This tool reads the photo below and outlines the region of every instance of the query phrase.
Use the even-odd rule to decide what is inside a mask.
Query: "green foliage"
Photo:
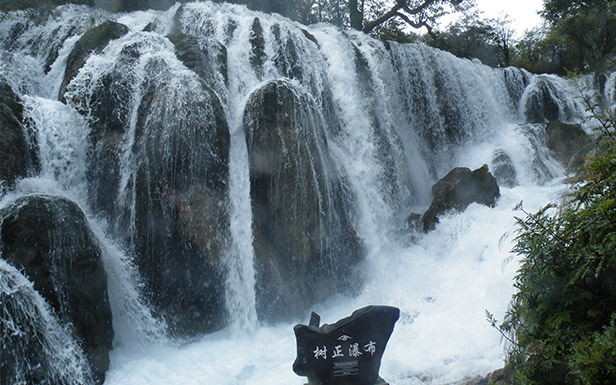
[[[427,45],[447,51],[459,57],[472,59],[473,58],[478,59],[487,65],[496,66],[499,64],[499,54],[497,45],[493,43],[494,28],[485,20],[480,19],[476,13],[470,13],[457,22],[453,23],[444,31],[424,36],[423,40]]]
[[[557,22],[564,17],[582,12],[586,9],[591,8],[600,8],[609,4],[610,0],[544,0],[544,8],[540,15],[550,22]]]
[[[464,17],[444,30],[429,34],[422,39],[426,44],[448,51],[460,57],[476,58],[488,65],[502,67],[512,65],[526,69],[534,73],[555,73],[565,76],[567,69],[582,72],[605,70],[612,70],[616,65],[616,2],[605,0],[545,0],[542,15],[546,23],[541,27],[529,31],[518,41],[513,40],[511,24],[507,17],[500,19],[482,19],[477,10],[472,7],[464,9]]]
[[[592,385],[616,383],[616,142],[610,129],[601,128],[602,135],[598,144],[599,154],[588,160],[582,172],[581,180],[573,186],[567,201],[559,206],[549,205],[534,213],[518,220],[519,231],[513,251],[522,255],[522,262],[515,281],[517,291],[505,320],[499,328],[513,343],[507,360],[516,372],[516,384]],[[603,122],[600,127],[614,127],[614,116],[609,122]],[[597,116],[599,122],[604,118]]]
[[[545,0],[542,15],[548,24],[541,29],[528,32],[515,49],[517,54],[514,64],[534,72],[549,72],[564,75],[567,69],[583,72],[613,68],[616,63],[616,2],[603,0],[578,0],[574,1],[552,0]]]
[[[572,360],[576,368],[574,373],[579,379],[581,384],[587,385],[598,384],[612,384],[616,375],[616,343],[616,317],[613,316],[609,326],[607,326],[600,332],[594,332],[590,338],[581,342],[573,347],[573,351]]]
[[[476,58],[486,65],[503,67],[511,65],[513,42],[511,20],[507,17],[496,19],[482,19],[479,15],[479,11],[474,8],[466,9],[464,16],[458,21],[449,25],[446,30],[424,35],[422,39],[425,44],[450,52],[459,57],[472,59]]]

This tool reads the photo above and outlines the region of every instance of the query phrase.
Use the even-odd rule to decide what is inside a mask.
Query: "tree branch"
[[[398,2],[403,6],[401,7],[408,13],[412,15],[414,15],[418,14],[423,11],[429,6],[434,3],[435,3],[435,0],[425,0],[424,3],[417,7],[413,9],[412,9],[408,6],[407,1],[402,1]]]
[[[426,27],[427,28],[430,33],[432,29],[428,24],[427,24],[425,20],[420,20],[422,21],[416,22],[412,21],[408,16],[402,13],[398,12],[395,16],[399,17],[412,27],[418,29],[422,27]]]
[[[398,4],[396,4],[393,8],[389,10],[389,11],[378,18],[365,24],[363,28],[363,33],[368,33],[372,31],[375,27],[385,22],[391,18],[396,15],[396,13],[400,10],[402,6]]]
[[[408,4],[408,0],[397,0],[395,5],[386,13],[374,20],[366,23],[362,29],[364,33],[370,33],[375,27],[384,23],[394,17],[399,17],[401,18],[410,25],[415,28],[419,28],[424,27],[428,28],[429,33],[433,29],[424,22],[426,21],[414,22],[406,15],[399,10],[402,10],[410,15],[418,15],[438,0],[426,0],[420,5],[414,8],[410,8]]]

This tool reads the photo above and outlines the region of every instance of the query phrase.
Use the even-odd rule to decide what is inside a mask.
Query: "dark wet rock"
[[[460,382],[455,385],[513,385],[513,372],[510,367],[506,367],[495,371],[489,374],[484,377],[478,376]]]
[[[250,62],[253,67],[258,74],[262,73],[262,67],[266,60],[265,45],[264,35],[264,31],[259,18],[255,18],[253,22],[251,27],[249,40],[251,45],[252,49],[250,57]]]
[[[524,70],[514,67],[508,67],[504,68],[502,73],[507,91],[513,104],[515,109],[517,110],[519,106],[519,102],[523,94],[525,89],[531,80],[531,74]]]
[[[593,72],[592,77],[593,87],[591,88],[598,90],[599,95],[600,97],[604,96],[606,91],[606,87],[608,84],[609,77],[610,75],[609,73],[601,72]]]
[[[9,51],[13,50],[20,37],[28,30],[32,23],[24,20],[24,21],[13,24],[9,31],[7,36],[5,36],[3,44],[5,50]]]
[[[174,20],[173,27],[170,33],[171,35],[179,33],[184,33],[188,31],[186,29],[190,30],[190,26],[196,22],[199,26],[199,31],[198,35],[201,37],[205,36],[212,37],[216,35],[216,27],[213,20],[209,18],[202,18],[187,10],[186,5],[181,5],[175,13],[173,20]]]
[[[23,107],[22,102],[7,83],[0,81],[0,186],[3,182],[10,185],[18,178],[26,176],[29,171],[35,171],[38,167],[38,163],[33,135],[29,135],[26,127],[23,123]]]
[[[535,179],[540,183],[544,183],[556,177],[556,175],[551,164],[549,152],[546,148],[545,124],[526,124],[520,126],[521,131],[528,141],[529,145],[529,149],[533,155],[530,169],[531,169]]]
[[[185,70],[179,70],[159,57],[145,58],[141,55],[143,42],[132,42],[125,45],[108,73],[101,75],[85,93],[87,97],[75,102],[75,108],[85,116],[91,129],[87,173],[90,203],[95,212],[109,220],[117,237],[124,240],[135,253],[135,264],[143,278],[145,293],[157,314],[166,321],[173,335],[194,336],[219,329],[225,323],[224,272],[220,260],[227,247],[229,227],[228,200],[229,148],[230,136],[221,101],[203,80]],[[135,69],[144,66],[145,78]],[[122,166],[129,161],[130,173]]]
[[[498,150],[494,152],[492,162],[492,173],[496,179],[499,186],[509,187],[513,187],[518,184],[517,177],[517,173],[510,157],[502,150]]]
[[[368,60],[358,47],[353,44],[355,73],[357,80],[357,87],[364,100],[363,111],[368,116],[371,128],[377,156],[382,167],[381,176],[383,186],[388,186],[382,190],[384,198],[394,210],[400,208],[401,185],[405,189],[414,190],[415,186],[412,180],[399,171],[399,161],[407,161],[395,156],[404,152],[403,145],[387,120],[383,119],[382,110],[387,108],[384,102],[376,90],[378,81],[373,78],[373,73]]]
[[[409,230],[414,231],[419,231],[422,227],[422,215],[417,213],[412,213],[407,217],[406,222],[409,229]]]
[[[70,325],[86,354],[97,382],[103,383],[105,373],[109,366],[109,353],[113,340],[112,316],[107,291],[107,277],[101,257],[101,251],[80,208],[74,203],[64,198],[45,196],[28,196],[19,199],[2,212],[1,235],[2,258],[25,274],[39,293],[55,311],[61,322],[66,325]]]
[[[284,36],[279,25],[275,24],[272,28],[272,32],[276,42],[275,46],[277,50],[277,53],[274,58],[274,62],[280,73],[289,78],[294,78],[301,81],[304,77],[303,70],[301,67],[297,49],[293,39],[289,36]]]
[[[451,171],[444,177],[437,182],[432,188],[433,200],[431,205],[427,211],[423,214],[423,227],[424,231],[433,230],[438,222],[438,216],[450,211],[462,211],[470,204],[474,202],[492,207],[496,204],[496,200],[500,195],[500,191],[496,180],[492,174],[488,171],[488,166],[485,165],[478,169],[473,171],[467,168],[456,168]]]
[[[344,179],[339,176],[327,149],[327,142],[323,128],[326,123],[318,113],[314,101],[286,80],[271,81],[252,94],[248,102],[243,119],[247,137],[253,218],[254,246],[258,273],[257,294],[257,307],[261,317],[285,319],[302,313],[315,301],[324,300],[332,293],[348,292],[354,288],[353,271],[362,254],[362,249],[352,223],[350,198]],[[288,282],[294,282],[293,290],[288,290]]]
[[[166,10],[175,4],[176,0],[90,0],[90,3],[99,8],[112,12],[127,12],[152,9],[157,10]],[[179,0],[179,2],[188,2],[188,0]]]
[[[225,36],[225,44],[228,45],[233,39],[235,35],[235,33],[238,27],[238,25],[236,21],[230,18],[227,22],[224,28]]]
[[[111,40],[117,39],[123,36],[129,32],[129,28],[122,24],[108,20],[102,24],[87,31],[76,43],[68,58],[64,77],[59,94],[59,99],[64,101],[64,95],[68,85],[77,74],[92,53],[102,51],[108,45]]]
[[[95,381],[85,355],[68,329],[60,324],[49,306],[41,296],[34,290],[30,281],[14,267],[0,259],[0,340],[2,344],[0,351],[0,384],[34,384],[57,385],[72,384],[93,385]]]
[[[80,98],[66,101],[87,119],[90,130],[89,138],[88,165],[86,172],[88,182],[88,195],[91,206],[97,212],[102,212],[109,218],[116,218],[120,215],[114,210],[120,184],[122,157],[124,150],[124,136],[130,125],[134,88],[141,81],[135,74],[134,68],[138,65],[140,58],[140,47],[138,42],[124,46],[118,55],[115,65],[94,82],[88,88],[79,90]]]
[[[546,144],[555,158],[570,170],[574,171],[580,168],[584,163],[585,157],[591,149],[591,140],[579,124],[569,124],[558,122],[549,122],[546,126]]]
[[[546,121],[555,120],[559,120],[559,107],[551,92],[553,87],[547,82],[543,81],[539,81],[536,89],[528,99],[526,105],[526,118],[529,123],[542,123]]]
[[[48,53],[45,59],[44,71],[46,74],[50,71],[52,66],[58,58],[59,53],[67,39],[76,35],[80,33],[78,26],[72,26],[67,29],[62,27],[58,27],[53,31],[52,36],[61,36],[61,38],[57,40],[54,39],[51,43],[51,46],[47,48]]]
[[[115,71],[105,75],[97,85],[89,100],[80,100],[77,110],[87,116],[91,130],[90,135],[91,150],[89,152],[88,166],[86,173],[89,182],[88,184],[89,198],[94,208],[98,211],[112,213],[120,182],[120,172],[123,137],[130,118],[131,92],[130,78],[125,78]]]
[[[177,57],[183,62],[185,66],[196,72],[200,78],[204,80],[208,86],[218,89],[223,87],[228,81],[228,73],[227,52],[226,47],[216,40],[207,38],[188,35],[177,31],[176,33],[166,36],[175,46]]]
[[[224,270],[221,259],[226,249],[229,236],[228,193],[230,136],[222,105],[214,92],[193,78],[165,78],[159,74],[170,71],[163,61],[151,61],[145,71],[154,75],[143,84],[144,94],[139,107],[136,126],[134,156],[140,160],[136,168],[134,218],[125,218],[126,223],[135,227],[136,264],[142,276],[153,305],[169,324],[172,333],[180,335],[197,335],[216,330],[223,326],[226,318],[224,295]]]
[[[302,28],[301,31],[307,39],[311,41],[317,45],[318,46],[319,44],[317,39],[311,33],[306,30]]]
[[[529,94],[525,96],[525,106],[524,104],[525,117],[528,123],[542,123],[550,121],[568,121],[573,115],[571,110],[562,102],[566,99],[565,95],[561,95],[557,88],[549,80],[538,76],[534,83],[526,87]]]

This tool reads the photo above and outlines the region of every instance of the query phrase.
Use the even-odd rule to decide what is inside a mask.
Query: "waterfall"
[[[31,134],[30,140],[38,147],[37,156],[41,166],[37,176],[20,180],[15,189],[3,196],[0,207],[7,208],[21,196],[36,196],[43,194],[65,197],[78,204],[89,217],[89,225],[102,252],[102,257],[108,276],[108,287],[116,339],[115,345],[139,349],[165,339],[165,326],[153,316],[141,293],[142,285],[130,257],[109,237],[108,224],[91,213],[88,202],[87,171],[87,143],[90,130],[86,121],[77,111],[54,99],[57,94],[66,62],[66,58],[80,33],[102,21],[100,12],[84,13],[73,7],[66,7],[64,24],[60,18],[50,17],[48,25],[36,25],[18,13],[7,39],[23,39],[5,41],[1,77],[9,81],[15,90],[22,90],[25,126]],[[70,330],[56,320],[54,314],[23,276],[16,280],[4,261],[0,261],[4,264],[2,278],[15,286],[10,290],[5,286],[7,296],[13,290],[22,293],[19,298],[26,298],[20,306],[29,313],[15,327],[29,327],[36,328],[42,347],[41,359],[56,360],[41,364],[43,369],[23,369],[25,381],[44,379],[37,370],[57,371],[64,366],[63,373],[51,374],[54,379],[63,383],[91,383],[92,375],[76,341],[72,339]],[[34,55],[24,63],[35,66],[27,76],[14,72],[27,69],[10,63],[27,54]],[[36,41],[40,48],[22,44],[24,39],[29,42]],[[31,354],[33,347],[24,346],[23,354]],[[40,67],[50,56],[55,59],[47,63],[49,68]],[[37,306],[32,310],[28,310],[27,306]],[[32,370],[34,378],[27,377]],[[18,361],[25,358],[14,356]]]
[[[80,346],[70,336],[70,331],[58,321],[41,295],[33,289],[31,282],[13,267],[0,259],[0,297],[2,305],[0,309],[0,321],[3,352],[3,370],[10,370],[9,364],[14,364],[12,372],[6,373],[8,379],[13,384],[26,384],[43,380],[47,383],[91,383],[92,375]],[[36,337],[30,340],[29,335]]]
[[[517,257],[510,255],[515,224],[511,208],[522,200],[528,211],[560,198],[565,170],[546,146],[547,122],[580,123],[585,113],[571,82],[552,75],[537,75],[515,68],[494,68],[419,44],[382,43],[356,31],[346,31],[324,24],[305,26],[279,16],[251,11],[242,6],[207,1],[173,5],[169,10],[113,14],[83,6],[63,6],[35,18],[26,12],[11,12],[0,24],[0,81],[20,97],[21,134],[39,163],[0,191],[0,227],[12,208],[31,201],[58,201],[83,218],[84,234],[90,234],[104,269],[115,337],[105,384],[169,383],[260,384],[300,382],[289,370],[295,351],[289,331],[315,308],[329,322],[349,314],[356,307],[380,303],[401,307],[401,318],[390,344],[392,358],[382,366],[392,384],[448,384],[498,368],[503,348],[484,320],[484,309],[502,315],[512,294]],[[10,307],[0,305],[0,333],[15,338],[23,327],[38,330],[45,370],[61,382],[92,383],[87,353],[81,352],[75,336],[30,279],[4,260],[0,260],[0,294],[11,298]],[[455,167],[479,168],[486,163],[500,184],[502,196],[493,209],[474,204],[462,213],[446,213],[434,231],[426,235],[410,228],[407,219],[428,209],[434,183]],[[586,88],[613,108],[616,104],[615,73],[583,80]],[[16,346],[12,357],[20,364],[33,360]]]

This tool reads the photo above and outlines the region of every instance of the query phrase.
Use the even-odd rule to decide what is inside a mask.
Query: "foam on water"
[[[556,180],[548,185],[502,189],[502,195],[494,209],[474,204],[463,213],[444,216],[435,231],[422,237],[410,247],[392,247],[377,257],[383,259],[382,268],[372,273],[362,293],[356,298],[333,297],[332,301],[314,307],[325,323],[332,323],[358,308],[373,304],[385,304],[400,307],[401,314],[382,361],[381,376],[393,385],[452,384],[466,377],[486,374],[503,366],[504,346],[500,335],[486,320],[486,309],[501,321],[513,293],[513,280],[519,261],[510,252],[515,234],[515,216],[522,214],[512,208],[523,199],[525,210],[532,211],[559,197],[567,187]],[[259,328],[251,335],[234,336],[225,331],[204,337],[199,341],[181,347],[167,346],[136,355],[118,348],[112,354],[112,366],[105,385],[176,384],[240,385],[303,384],[306,380],[294,374],[291,367],[296,355],[292,323]],[[299,322],[308,323],[307,317]]]

